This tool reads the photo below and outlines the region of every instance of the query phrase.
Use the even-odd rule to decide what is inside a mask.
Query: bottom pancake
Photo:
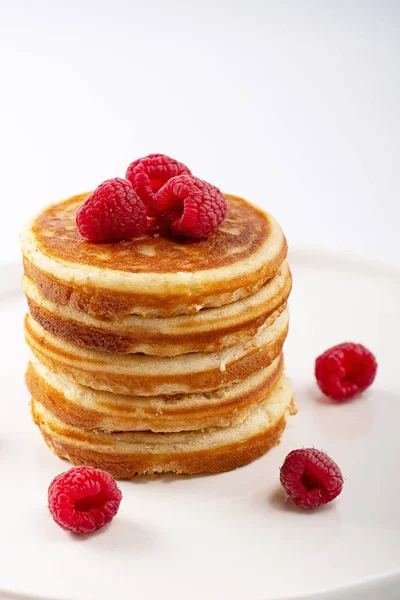
[[[32,398],[32,411],[33,417],[49,447],[59,456],[67,459],[75,465],[85,464],[106,470],[116,478],[129,479],[136,475],[169,472],[185,474],[216,473],[231,470],[249,463],[277,444],[285,427],[287,415],[295,412],[292,387],[289,379],[283,375],[266,400],[256,406],[243,421],[228,427],[213,427],[197,431],[188,431],[176,433],[130,432],[120,432],[108,433],[97,430],[88,431],[66,423],[58,418],[38,401]]]

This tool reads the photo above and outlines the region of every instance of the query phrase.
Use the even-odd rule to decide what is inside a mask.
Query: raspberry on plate
[[[76,221],[79,232],[82,237],[91,242],[110,242],[128,239],[137,235],[144,231],[147,225],[147,214],[145,206],[132,187],[129,181],[119,178],[114,178],[105,181],[98,186],[94,192],[90,195],[79,209],[76,216]]]
[[[283,487],[291,500],[294,504],[303,508],[315,508],[331,501],[341,493],[343,485],[343,477],[339,467],[327,454],[319,450],[313,448],[295,449],[288,454],[280,470],[280,480]]]
[[[161,225],[172,235],[190,238],[202,238],[216,231],[227,216],[227,204],[225,198],[218,188],[204,181],[189,175],[182,175],[171,179],[160,189],[156,196],[154,206]]]
[[[134,189],[146,206],[148,211],[148,216],[154,216],[154,212],[153,206],[156,194],[163,185],[170,179],[179,175],[186,174],[190,175],[191,173],[188,167],[182,163],[172,158],[162,154],[151,154],[147,156],[136,160],[129,165],[126,173],[126,177],[131,183]]]
[[[316,359],[315,368],[315,375],[319,386],[321,390],[325,395],[334,400],[339,402],[347,400],[358,395],[368,388],[373,382],[375,378],[377,370],[377,364],[374,355],[366,348],[362,344],[347,343],[343,343],[329,349]]]
[[[49,486],[48,495],[48,506],[54,520],[60,527],[76,534],[82,534],[94,532],[110,522],[118,511],[122,495],[114,479],[106,472],[90,467],[81,466],[73,468],[55,477]]]

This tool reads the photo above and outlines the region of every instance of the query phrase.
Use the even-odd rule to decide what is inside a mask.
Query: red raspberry
[[[319,387],[324,394],[334,400],[341,402],[349,399],[361,393],[372,384],[375,378],[377,370],[377,364],[374,355],[361,344],[348,343],[344,343],[331,348],[318,357],[315,364],[315,374]]]
[[[150,154],[131,163],[126,172],[126,177],[131,183],[136,192],[147,207],[149,216],[154,216],[153,207],[156,194],[163,185],[171,178],[183,174],[191,174],[190,170],[183,163],[179,162],[174,159],[162,154]]]
[[[90,467],[81,466],[72,468],[54,478],[49,487],[48,494],[48,501],[49,509],[55,522],[64,529],[77,534],[91,533],[109,523],[117,513],[122,496],[121,492],[113,478],[106,472]]]
[[[182,175],[169,180],[157,193],[154,206],[162,225],[173,235],[191,238],[202,238],[216,231],[227,216],[227,203],[219,189],[208,183],[192,176]]]
[[[293,503],[303,508],[314,508],[331,501],[341,493],[343,485],[343,477],[339,467],[327,454],[319,450],[312,448],[294,450],[288,454],[280,470],[280,480],[283,487]]]
[[[120,178],[108,179],[100,184],[79,209],[76,216],[76,221],[80,235],[90,242],[102,242],[123,240],[136,236],[145,230],[147,224],[146,211],[144,204],[133,189],[129,181]]]

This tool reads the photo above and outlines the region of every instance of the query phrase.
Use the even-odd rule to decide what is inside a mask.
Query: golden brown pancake
[[[193,353],[172,357],[158,357],[141,354],[112,354],[82,347],[55,336],[47,331],[28,314],[25,321],[26,340],[37,359],[52,371],[64,375],[81,384],[97,389],[120,394],[152,396],[162,394],[182,394],[211,391],[243,380],[260,370],[269,366],[280,354],[287,334],[289,316],[286,308],[269,327],[261,328],[252,340],[214,353]]]
[[[41,294],[54,303],[68,306],[100,318],[110,318],[132,314],[147,316],[166,316],[195,313],[203,308],[218,307],[238,300],[256,292],[265,282],[276,274],[287,253],[286,240],[278,224],[272,217],[244,200],[227,194],[228,216],[217,232],[202,240],[175,240],[155,234],[144,234],[131,240],[114,243],[96,244],[90,243],[81,238],[75,223],[76,211],[89,194],[83,194],[51,206],[40,213],[21,234],[25,273],[38,287]]]
[[[118,431],[134,431],[175,432],[200,429],[213,426],[228,426],[244,420],[253,407],[266,399],[282,375],[283,367],[283,358],[281,354],[270,366],[256,373],[242,382],[207,393],[200,394],[144,397],[145,396],[126,396],[95,390],[78,384],[61,375],[55,374],[34,359],[29,363],[26,378],[27,385],[32,397],[64,422],[87,430]]]
[[[194,315],[181,315],[167,318],[144,317],[133,315],[111,320],[103,320],[65,306],[53,303],[42,296],[32,280],[25,277],[23,285],[31,314],[44,328],[55,335],[79,345],[114,353],[142,353],[160,356],[174,356],[190,352],[214,352],[249,340],[256,335],[259,328],[273,323],[277,315],[286,308],[286,302],[291,289],[291,273],[285,261],[276,276],[270,280],[256,293],[236,302],[217,308],[203,310]]]
[[[283,376],[266,400],[256,405],[243,421],[227,427],[211,427],[203,430],[174,433],[132,432],[120,432],[108,433],[96,430],[89,431],[64,422],[36,399],[32,398],[32,414],[50,448],[60,457],[66,458],[76,465],[85,464],[106,470],[117,478],[128,479],[140,474],[173,472],[180,474],[216,473],[233,469],[246,464],[265,453],[268,449],[277,444],[285,427],[287,415],[294,413],[293,394],[290,381]]]

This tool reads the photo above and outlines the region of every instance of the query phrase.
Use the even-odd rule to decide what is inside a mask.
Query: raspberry
[[[117,513],[122,495],[113,478],[106,472],[90,467],[81,466],[72,468],[54,478],[49,487],[48,494],[48,501],[49,509],[55,522],[64,529],[77,534],[91,533],[109,523]]]
[[[322,392],[327,396],[339,402],[347,400],[361,393],[372,384],[375,378],[377,370],[377,364],[374,355],[361,344],[348,343],[344,343],[331,348],[318,357],[315,364],[315,375],[319,386]]]
[[[293,503],[303,508],[314,508],[331,501],[341,493],[343,485],[343,476],[337,464],[325,453],[319,450],[312,448],[294,450],[288,454],[280,470],[280,480],[283,487]]]
[[[177,236],[183,236],[189,238],[202,238],[216,231],[227,216],[227,203],[219,189],[206,182],[192,176],[182,175],[171,179],[160,189],[156,196],[154,206],[163,227],[170,233]]]
[[[149,216],[154,216],[153,206],[156,194],[163,185],[171,178],[183,174],[191,174],[190,170],[183,163],[179,162],[174,159],[162,154],[150,154],[131,163],[126,172],[126,177],[131,183],[136,192],[147,207]]]
[[[100,184],[79,209],[76,217],[76,221],[80,235],[90,242],[99,242],[116,241],[130,238],[141,233],[146,228],[147,222],[145,206],[132,187],[129,181],[120,178],[108,179]]]

